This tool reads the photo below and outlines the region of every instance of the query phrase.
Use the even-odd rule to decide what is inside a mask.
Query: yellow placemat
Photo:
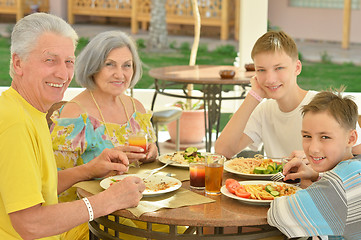
[[[137,207],[126,209],[138,217],[147,212],[153,212],[158,210],[162,208],[176,208],[186,206],[202,204],[214,202],[215,200],[206,197],[183,188],[176,190],[176,191],[164,194],[154,197],[146,197],[142,198],[142,199]],[[100,185],[100,180],[94,180],[92,181],[86,181],[80,182],[74,185],[74,187],[81,188],[92,194],[96,194],[104,190]]]
[[[156,175],[165,175],[169,173],[172,175],[170,176],[179,179],[177,180],[184,181],[189,180],[189,168],[184,168],[171,166],[167,166],[159,171]],[[154,161],[156,162],[141,164],[140,168],[130,167],[128,173],[131,174],[139,174],[144,173],[147,171],[163,166],[165,164],[163,164],[158,161]]]

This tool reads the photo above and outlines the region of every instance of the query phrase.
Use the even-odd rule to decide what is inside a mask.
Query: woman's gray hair
[[[87,45],[82,51],[77,58],[75,65],[75,79],[78,84],[90,90],[95,89],[96,85],[93,76],[101,70],[104,65],[107,58],[110,52],[114,49],[118,48],[127,47],[131,52],[133,59],[133,66],[134,72],[130,84],[130,88],[134,87],[137,82],[138,82],[142,75],[142,64],[135,45],[133,40],[126,33],[119,31],[106,31],[95,36]]]
[[[15,73],[12,65],[12,57],[14,53],[18,55],[21,59],[25,59],[34,48],[38,39],[42,34],[47,33],[53,33],[58,34],[65,37],[69,37],[73,42],[75,48],[78,40],[78,36],[74,29],[66,22],[64,20],[57,16],[45,13],[33,13],[23,18],[17,22],[13,29],[11,36],[11,50],[10,69],[9,73],[12,78]]]

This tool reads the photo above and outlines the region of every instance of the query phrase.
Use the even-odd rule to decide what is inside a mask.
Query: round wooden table
[[[174,240],[181,239],[244,239],[258,239],[273,236],[283,236],[281,232],[277,229],[272,227],[267,224],[267,212],[270,206],[254,205],[246,204],[223,195],[211,196],[207,196],[217,201],[210,203],[183,207],[172,209],[162,209],[155,212],[145,213],[138,218],[126,210],[120,210],[113,213],[115,221],[109,220],[107,216],[96,219],[89,224],[91,235],[91,239],[116,239],[120,232],[149,239],[170,239]],[[147,229],[143,229],[135,228],[118,223],[119,217],[143,221],[147,223]],[[169,233],[152,231],[152,223],[164,224],[169,226]],[[231,173],[224,172],[223,181],[230,177],[239,180],[244,180]],[[189,226],[184,234],[177,234],[177,226]],[[80,197],[85,197],[91,194],[78,187],[78,193]],[[182,187],[191,190],[189,186],[189,181],[184,181]],[[115,231],[115,237],[108,233],[110,228]],[[204,195],[204,191],[192,190],[197,193]],[[106,226],[102,230],[99,225]]]
[[[154,78],[155,88],[152,104],[152,111],[154,106],[157,94],[180,98],[191,99],[199,99],[203,100],[204,106],[204,112],[206,117],[208,111],[208,121],[205,125],[206,131],[206,151],[210,153],[212,140],[212,130],[215,125],[216,129],[216,138],[218,137],[221,108],[221,104],[222,100],[227,100],[244,99],[246,94],[246,87],[250,86],[250,80],[253,75],[255,75],[255,72],[242,72],[233,66],[209,65],[197,65],[193,66],[183,65],[173,66],[155,68],[150,70],[149,75]],[[236,85],[241,86],[242,90],[239,96],[229,97],[223,96],[224,88],[227,85]],[[222,79],[219,74],[220,70],[227,70],[227,69],[236,71],[235,77],[231,79]],[[203,93],[203,96],[195,96],[190,94],[187,90],[189,84],[199,87]],[[166,90],[180,88],[183,90],[181,94],[175,94]]]

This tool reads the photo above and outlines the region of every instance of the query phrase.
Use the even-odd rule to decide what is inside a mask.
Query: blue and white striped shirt
[[[361,155],[356,158],[341,162],[333,169],[325,174],[323,178],[306,189],[302,190],[291,196],[278,198],[273,201],[268,212],[268,221],[269,225],[276,227],[288,237],[299,237],[328,235],[330,239],[344,239],[361,240]]]

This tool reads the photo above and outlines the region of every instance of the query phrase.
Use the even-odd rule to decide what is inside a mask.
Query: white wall
[[[240,68],[243,69],[245,64],[252,63],[254,62],[251,58],[251,51],[256,40],[265,33],[267,32],[267,20],[268,0],[240,0],[240,18],[239,41],[239,45],[238,62]]]
[[[296,7],[290,7],[288,4],[288,0],[269,0],[268,9],[268,18],[271,24],[271,25],[280,27],[284,31],[294,38],[301,39],[307,39],[342,42],[343,20],[343,9],[308,8]],[[350,43],[361,43],[361,33],[360,29],[361,17],[361,9],[356,10],[352,10],[351,15],[350,38]]]

